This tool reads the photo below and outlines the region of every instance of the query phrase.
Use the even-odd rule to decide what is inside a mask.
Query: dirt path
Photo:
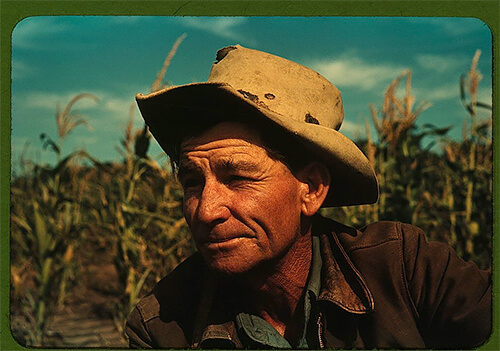
[[[123,348],[127,347],[127,342],[115,325],[113,320],[100,318],[94,314],[89,306],[80,306],[72,311],[65,310],[57,313],[51,320],[47,328],[47,339],[44,346],[59,347],[116,347]]]
[[[44,337],[42,344],[43,348],[126,348],[128,344],[122,332],[125,318],[115,321],[113,317],[120,313],[120,298],[123,294],[123,289],[120,285],[117,272],[110,255],[102,255],[102,257],[93,257],[92,261],[84,264],[79,276],[79,284],[70,290],[64,304],[57,307],[47,315]],[[14,304],[16,310],[11,310],[11,329],[14,337],[22,345],[29,345],[34,342],[35,324],[33,316],[23,314],[21,306]]]
[[[112,318],[112,311],[120,292],[117,273],[113,264],[108,262],[100,262],[100,264],[87,266],[84,276],[85,282],[84,286],[75,292],[73,300],[62,309],[56,312],[47,325],[47,338],[43,346],[65,347],[69,348],[76,347],[118,347],[123,348],[128,346],[127,341]]]

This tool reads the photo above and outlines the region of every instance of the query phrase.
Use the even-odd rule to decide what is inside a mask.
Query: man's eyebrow
[[[245,160],[235,160],[231,157],[227,158],[223,158],[215,162],[215,168],[220,171],[229,172],[241,171],[253,173],[259,171],[259,165],[253,161]],[[179,166],[177,176],[179,180],[191,173],[200,174],[202,171],[196,164],[185,159],[181,159],[179,162]]]
[[[254,172],[258,171],[259,167],[260,166],[256,163],[251,161],[245,160],[235,160],[232,158],[225,158],[227,159],[223,159],[216,163],[216,167],[225,171],[239,171]]]

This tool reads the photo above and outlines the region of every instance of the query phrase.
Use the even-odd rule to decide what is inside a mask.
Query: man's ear
[[[302,195],[302,212],[304,215],[309,217],[314,215],[319,209],[323,203],[330,189],[330,173],[327,167],[323,164],[319,162],[312,162],[306,166],[297,173],[297,179],[303,183],[304,192]]]

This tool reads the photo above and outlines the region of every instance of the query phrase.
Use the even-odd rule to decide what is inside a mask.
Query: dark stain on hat
[[[231,51],[237,49],[237,47],[235,46],[227,46],[229,47],[225,47],[217,51],[215,64],[216,64],[226,57],[226,55]]]
[[[239,92],[246,98],[250,100],[260,106],[265,108],[269,109],[269,108],[264,102],[260,101],[259,97],[256,95],[246,91],[239,89],[238,92]]]
[[[319,125],[319,121],[315,118],[309,113],[306,113],[305,118],[305,122],[313,124],[315,124]]]
[[[275,95],[271,93],[267,93],[263,96],[266,98],[270,100],[271,100],[275,99]]]

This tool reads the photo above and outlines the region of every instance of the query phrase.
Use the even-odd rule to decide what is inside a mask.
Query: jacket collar
[[[322,282],[320,294],[317,300],[327,301],[336,305],[346,311],[355,314],[364,314],[373,311],[374,307],[374,303],[372,295],[365,281],[346,253],[338,238],[343,228],[348,228],[337,223],[320,217],[319,222],[312,234],[320,236],[321,246],[321,251],[323,263],[322,270]],[[334,224],[333,229],[331,224]]]
[[[321,288],[318,300],[334,304],[345,311],[354,314],[365,314],[373,311],[374,307],[373,297],[365,281],[346,253],[338,238],[345,231],[357,231],[334,221],[318,216],[313,221],[313,235],[317,235],[320,239],[321,255],[323,263],[321,274]],[[235,315],[219,313],[231,304],[226,300],[221,307],[215,300],[221,291],[214,274],[206,273],[205,281],[195,327],[193,342],[193,347],[210,347],[213,340],[223,341],[236,348],[242,347],[241,342],[238,337],[234,321]]]

